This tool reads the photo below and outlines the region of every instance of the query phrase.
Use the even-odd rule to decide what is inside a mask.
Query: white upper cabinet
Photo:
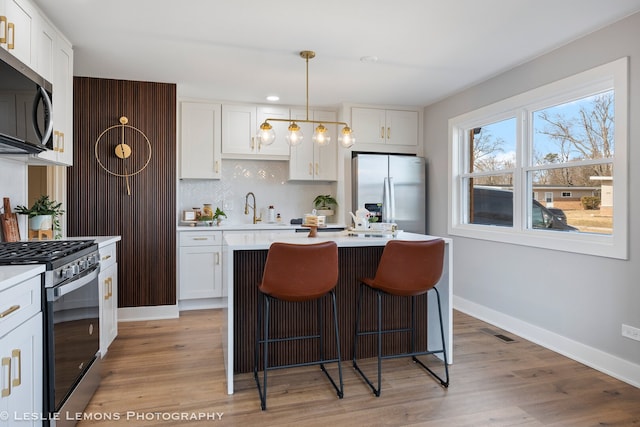
[[[318,123],[298,123],[304,135],[304,139],[299,145],[290,147],[289,174],[289,180],[322,181],[337,181],[337,125],[330,124],[325,124],[332,139],[328,145],[320,146],[312,141],[314,130]],[[309,111],[309,120],[325,120],[329,122],[335,122],[337,115],[334,111],[315,111]],[[291,118],[295,120],[307,119],[306,110],[291,110]]]
[[[289,147],[285,137],[287,133],[289,122],[272,121],[274,122],[269,122],[272,126],[276,134],[276,139],[270,146],[258,145],[259,154],[287,156],[289,155]],[[255,130],[256,132],[259,127],[266,119],[271,118],[285,120],[290,119],[290,110],[286,108],[270,107],[257,107],[257,120]]]
[[[288,147],[284,138],[288,126],[287,122],[272,122],[276,135],[276,139],[273,144],[267,146],[260,143],[256,138],[257,130],[262,122],[267,118],[289,119],[289,108],[267,107],[258,107],[254,105],[230,104],[222,104],[222,158],[243,158],[287,160],[289,154]]]
[[[22,0],[0,0],[0,46],[10,52],[25,64],[33,68],[35,64],[36,58],[34,45],[35,43],[35,31],[36,9],[28,1]]]
[[[351,127],[354,131],[356,136],[356,145],[363,144],[385,145],[387,150],[394,151],[404,148],[410,151],[415,151],[419,145],[420,123],[420,112],[416,110],[409,110],[374,108],[351,107]]]
[[[191,102],[180,102],[180,126],[181,130],[180,149],[180,179],[221,179],[221,104],[217,103]]]
[[[53,141],[53,149],[35,155],[32,163],[36,163],[40,160],[59,165],[68,166],[73,165],[73,51],[70,43],[54,28],[43,18],[38,21],[37,50],[38,54],[37,71],[53,84],[53,120],[54,124]]]

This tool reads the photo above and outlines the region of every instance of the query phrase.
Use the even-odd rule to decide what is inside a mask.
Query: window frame
[[[473,238],[620,259],[628,259],[628,122],[629,118],[628,97],[628,56],[605,64],[449,119],[449,176],[448,231],[450,235]],[[528,160],[532,142],[531,115],[536,111],[613,89],[614,91],[614,122],[615,150],[612,163],[614,172],[613,189],[613,227],[612,234],[579,233],[553,230],[530,229],[531,208],[523,194],[532,194],[531,184],[527,182],[527,173],[540,167],[530,166]],[[464,182],[471,175],[467,171],[469,157],[467,141],[468,130],[516,117],[516,165],[514,169],[495,171],[501,173],[513,173],[513,202],[514,208],[513,227],[503,227],[466,223],[469,211]],[[563,167],[580,166],[584,163],[567,162]]]

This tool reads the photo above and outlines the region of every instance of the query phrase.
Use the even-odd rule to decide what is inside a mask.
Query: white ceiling
[[[75,57],[74,75],[120,79],[178,83],[179,96],[263,103],[267,95],[278,94],[282,104],[305,105],[305,64],[298,54],[302,50],[314,50],[317,57],[309,61],[309,102],[311,106],[325,106],[348,102],[375,104],[425,106],[540,55],[640,10],[640,0],[327,0],[313,2],[301,0],[34,0],[73,44]],[[360,62],[363,56],[377,56],[377,62]]]

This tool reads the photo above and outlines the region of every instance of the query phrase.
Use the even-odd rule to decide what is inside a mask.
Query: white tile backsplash
[[[288,161],[232,160],[222,160],[222,178],[218,180],[180,180],[178,186],[178,202],[179,212],[196,207],[202,207],[204,203],[211,203],[214,209],[219,206],[228,216],[227,222],[231,224],[248,224],[252,222],[252,213],[244,215],[245,197],[249,191],[255,194],[258,212],[262,214],[263,221],[267,220],[267,210],[269,205],[273,205],[276,212],[281,214],[284,222],[289,223],[291,218],[299,218],[313,209],[313,199],[320,194],[335,194],[336,183],[288,181]]]

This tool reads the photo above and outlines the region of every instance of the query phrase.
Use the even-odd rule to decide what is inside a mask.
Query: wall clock
[[[119,120],[119,124],[108,127],[98,137],[95,144],[95,156],[98,163],[107,173],[125,179],[127,194],[131,196],[131,190],[129,182],[129,178],[142,172],[148,165],[152,156],[152,148],[149,140],[145,134],[139,129],[128,124],[128,117],[122,116]]]

